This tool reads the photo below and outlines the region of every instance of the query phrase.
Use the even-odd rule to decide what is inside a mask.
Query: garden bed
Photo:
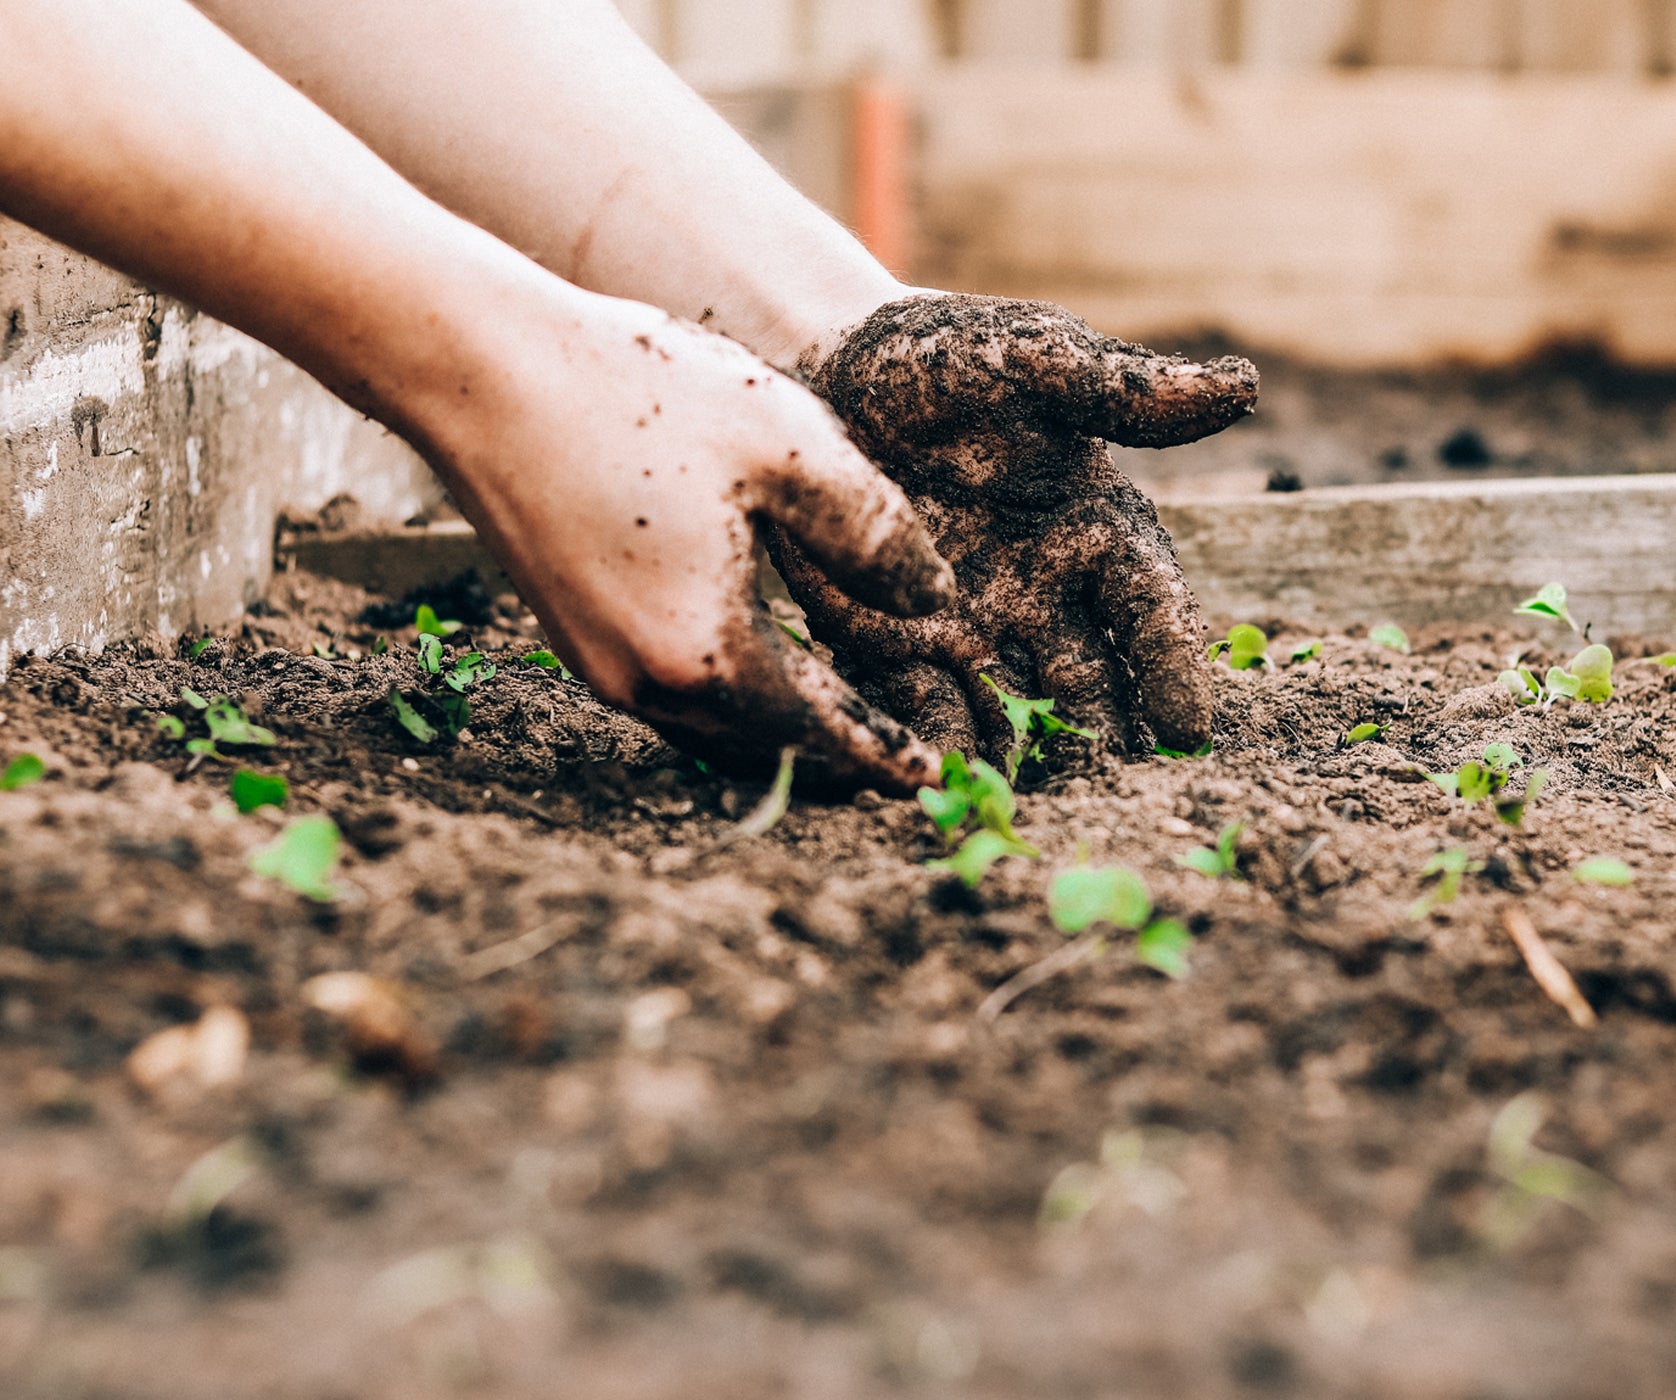
[[[0,754],[39,753],[46,779],[0,795],[0,1386],[25,1400],[482,1396],[1056,1396],[1656,1397],[1676,1372],[1676,785],[1676,676],[1625,636],[1611,702],[1519,709],[1495,679],[1515,649],[1540,666],[1571,653],[1561,632],[1507,625],[1415,630],[1408,656],[1358,636],[1326,635],[1320,661],[1285,662],[1305,633],[1264,617],[1275,670],[1219,673],[1215,754],[1125,762],[1069,738],[1021,785],[1019,830],[1043,857],[1002,861],[975,892],[924,865],[942,843],[911,802],[802,803],[764,837],[736,836],[762,790],[705,775],[563,677],[519,660],[539,643],[514,599],[435,593],[435,605],[496,664],[458,741],[421,744],[395,722],[387,692],[426,693],[407,607],[294,572],[241,631],[188,655],[123,645],[98,658],[19,661],[3,691]],[[977,1009],[1006,980],[1067,945],[1047,910],[1050,879],[1083,859],[1129,867],[1195,936],[1181,981],[1138,964],[1127,936],[984,1019]],[[155,714],[202,732],[181,687],[231,698],[278,739],[253,765],[288,777],[290,812],[234,813],[226,765],[190,759]],[[290,817],[329,814],[345,834],[336,901],[314,903],[247,868]],[[1548,785],[1516,828],[1425,781],[1506,742]],[[1507,930],[1523,912],[1599,1018],[1584,1030],[1540,989]],[[1428,859],[1451,848],[1477,863],[1454,901],[1416,919]],[[1238,879],[1210,879],[1176,863],[1238,822]],[[319,975],[370,973],[352,1046]],[[216,1008],[221,1037],[171,1061],[152,1038]],[[1622,860],[1634,883],[1602,888],[1573,875],[1591,857]],[[1341,736],[1367,722],[1383,734],[1346,748]]]

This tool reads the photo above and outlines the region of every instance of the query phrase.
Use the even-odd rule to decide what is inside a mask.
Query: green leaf
[[[560,674],[561,679],[574,679],[573,674],[558,656],[546,649],[539,649],[525,654],[522,658],[525,663],[551,670],[557,670]]]
[[[185,747],[186,751],[196,756],[217,761],[227,761],[225,756],[219,751],[213,739],[200,737],[187,740]]]
[[[1469,806],[1489,797],[1496,784],[1493,770],[1476,761],[1467,761],[1457,771],[1457,795]]]
[[[1551,697],[1559,697],[1575,699],[1579,696],[1582,686],[1581,678],[1559,666],[1550,667],[1545,678],[1545,686]]]
[[[1233,873],[1236,869],[1236,850],[1238,841],[1244,829],[1243,823],[1236,822],[1226,825],[1219,833],[1215,850],[1226,873]]]
[[[471,705],[462,694],[451,692],[443,692],[432,697],[432,701],[441,715],[445,732],[452,738],[469,726],[471,715]]]
[[[812,651],[812,644],[809,638],[785,621],[775,618],[775,623],[797,646],[806,651]]]
[[[1368,741],[1376,738],[1384,732],[1384,726],[1373,723],[1364,723],[1353,728],[1344,737],[1343,742],[1347,745],[1353,745]]]
[[[1209,660],[1214,662],[1230,649],[1230,643],[1225,639],[1210,642],[1207,648],[1207,655]]]
[[[1407,635],[1400,627],[1390,624],[1375,626],[1370,632],[1369,639],[1377,645],[1405,654],[1410,654],[1410,644]]]
[[[1537,703],[1543,696],[1542,686],[1528,668],[1521,666],[1516,669],[1503,670],[1496,680],[1511,692],[1516,702],[1521,705],[1531,705]]]
[[[1185,751],[1173,749],[1163,745],[1155,745],[1154,751],[1156,755],[1178,760],[1208,757],[1213,753],[1214,741],[1207,741],[1200,748],[1190,753]]]
[[[207,709],[209,702],[189,687],[182,686],[181,699],[191,707],[201,711]]]
[[[441,619],[430,605],[421,603],[416,609],[414,626],[421,635],[441,637],[450,636],[462,629],[463,624],[459,621]]]
[[[421,633],[418,639],[417,646],[419,663],[422,669],[429,674],[436,675],[440,673],[442,662],[442,645],[437,635],[432,633]]]
[[[1509,825],[1517,826],[1521,824],[1527,807],[1536,800],[1547,784],[1548,778],[1547,770],[1537,770],[1531,774],[1524,792],[1517,797],[1498,799],[1495,804],[1497,818]]]
[[[199,658],[207,648],[211,646],[215,640],[213,636],[206,636],[191,643],[188,649],[189,658],[195,660]]]
[[[919,789],[918,799],[922,808],[935,824],[945,840],[951,843],[972,809],[972,799],[964,787],[945,791],[926,786]]]
[[[327,816],[311,816],[294,820],[275,842],[254,853],[249,860],[250,868],[258,875],[275,880],[314,901],[328,902],[336,898],[340,891],[328,880],[338,860],[340,837],[336,824]]]
[[[1054,699],[1032,699],[1014,695],[1004,690],[986,674],[980,674],[980,678],[998,697],[1008,724],[1012,728],[1014,741],[1007,758],[1008,780],[1015,778],[1024,758],[1039,758],[1044,740],[1060,734],[1069,734],[1091,740],[1098,737],[1093,731],[1073,726],[1053,715]]]
[[[1628,865],[1620,860],[1608,857],[1594,857],[1585,861],[1574,870],[1573,875],[1576,880],[1583,883],[1612,887],[1627,887],[1634,882],[1634,873]]]
[[[1268,638],[1262,630],[1251,624],[1240,624],[1231,629],[1227,637],[1229,665],[1234,670],[1245,670],[1268,664],[1267,650]]]
[[[44,761],[36,754],[25,751],[11,760],[0,774],[0,791],[12,791],[38,782],[45,776],[46,768]]]
[[[968,836],[957,851],[947,858],[926,862],[929,868],[947,871],[958,876],[968,888],[976,888],[990,868],[999,860],[1008,856],[1034,857],[1039,854],[1034,848],[1014,838],[1010,839],[994,829],[981,829]]]
[[[169,714],[159,714],[154,717],[156,726],[165,738],[178,741],[185,737],[185,724],[180,718]]]
[[[446,684],[456,691],[462,693],[472,685],[494,678],[498,673],[497,668],[486,660],[482,652],[472,651],[457,660],[448,675],[444,678]]]
[[[1098,868],[1080,867],[1060,874],[1052,883],[1049,894],[1049,913],[1054,923],[1065,934],[1080,934],[1097,923],[1105,922],[1122,929],[1139,929],[1151,914],[1152,902],[1143,880],[1133,871],[1120,867]]]
[[[1658,665],[1668,668],[1676,667],[1676,652],[1672,652],[1659,655],[1653,659]]]
[[[1483,762],[1493,770],[1507,772],[1516,767],[1524,767],[1524,761],[1510,745],[1503,742],[1497,742],[1487,746],[1483,752]]]
[[[1459,775],[1454,773],[1446,773],[1442,774],[1426,774],[1427,779],[1447,794],[1451,796],[1458,796],[1460,791],[1460,784]]]
[[[1612,677],[1614,659],[1610,648],[1600,644],[1593,644],[1583,649],[1572,661],[1570,669],[1579,680],[1578,698],[1590,703],[1599,703],[1609,700],[1614,692]]]
[[[1148,925],[1137,937],[1135,951],[1138,961],[1174,979],[1184,979],[1189,973],[1188,953],[1193,943],[1193,936],[1183,924],[1173,919],[1164,919]]]
[[[1176,864],[1212,879],[1219,879],[1223,873],[1223,864],[1217,853],[1212,849],[1199,847],[1175,858]]]
[[[1321,657],[1323,653],[1323,642],[1319,639],[1311,639],[1297,646],[1291,654],[1291,663],[1298,664]]]
[[[240,707],[226,697],[220,697],[209,705],[203,714],[211,739],[217,743],[238,746],[272,746],[277,742],[273,731],[250,722]]]
[[[407,699],[397,689],[390,689],[387,699],[402,728],[421,744],[433,744],[439,737],[438,731],[422,717]]]
[[[1514,609],[1515,614],[1531,615],[1560,620],[1576,631],[1577,627],[1569,611],[1567,591],[1563,585],[1557,582],[1544,585],[1537,594]]]
[[[247,814],[266,804],[282,809],[288,800],[288,782],[282,775],[261,773],[248,769],[239,769],[233,773],[230,782],[230,795],[240,814]]]
[[[387,653],[389,648],[389,643],[386,637],[380,636],[375,639],[370,648],[370,656],[381,656]]]

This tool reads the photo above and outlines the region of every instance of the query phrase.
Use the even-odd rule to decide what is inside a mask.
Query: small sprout
[[[1506,785],[1514,768],[1524,766],[1524,761],[1509,744],[1493,743],[1485,747],[1482,760],[1468,760],[1453,773],[1425,775],[1445,793],[1458,797],[1469,806],[1499,794]],[[1546,772],[1532,774],[1524,794],[1516,799],[1498,799],[1496,806],[1497,815],[1510,824],[1519,824],[1524,808],[1540,791],[1546,780]]]
[[[1662,654],[1653,658],[1656,664],[1662,667],[1669,668],[1676,667],[1676,652]]]
[[[1537,799],[1549,779],[1547,770],[1537,770],[1532,773],[1522,794],[1516,797],[1500,797],[1495,800],[1494,807],[1497,818],[1508,825],[1517,826],[1521,824],[1526,808]]]
[[[1118,929],[1137,931],[1136,958],[1145,965],[1177,980],[1188,974],[1187,953],[1193,942],[1191,933],[1175,919],[1152,920],[1153,902],[1140,875],[1123,867],[1097,868],[1082,866],[1059,875],[1050,887],[1049,911],[1055,925],[1067,935],[1081,934],[1098,924],[1106,924]],[[1091,957],[1105,952],[1105,939],[1097,938],[1089,950]]]
[[[970,887],[975,887],[995,861],[1008,854],[1033,859],[1040,853],[1017,835],[1012,825],[1017,803],[1009,783],[999,771],[981,760],[968,761],[958,750],[945,755],[941,772],[943,789],[922,788],[918,795],[922,807],[938,828],[946,844],[953,845],[965,823],[974,819],[978,825],[951,857],[926,862],[931,868],[947,870],[959,876]]]
[[[813,649],[810,639],[790,624],[776,617],[775,623],[797,646],[804,650],[809,651]]]
[[[433,744],[439,737],[439,731],[425,720],[405,697],[393,687],[388,694],[387,699],[402,728],[421,744]]]
[[[277,737],[271,730],[250,722],[241,707],[224,695],[208,705],[203,714],[212,743],[239,746],[274,746]]]
[[[213,739],[199,737],[187,740],[184,748],[198,760],[207,759],[219,762],[229,761],[216,746]],[[188,771],[197,765],[189,765]]]
[[[1311,639],[1302,643],[1293,650],[1290,659],[1293,664],[1301,664],[1321,657],[1323,653],[1323,642],[1319,639]]]
[[[37,754],[25,752],[12,759],[0,774],[0,791],[13,791],[40,781],[46,774],[46,764]]]
[[[1019,768],[1026,759],[1040,759],[1045,740],[1060,734],[1069,734],[1089,740],[1098,738],[1093,731],[1072,726],[1053,714],[1055,701],[1051,699],[1029,699],[1007,693],[987,675],[980,675],[980,679],[996,694],[1013,733],[1013,744],[1006,757],[1008,783],[1016,780]]]
[[[1528,599],[1513,610],[1515,614],[1538,616],[1562,621],[1575,632],[1582,634],[1569,611],[1567,591],[1562,584],[1556,582],[1544,585],[1533,598]]]
[[[231,777],[229,788],[231,797],[240,814],[247,814],[263,806],[284,807],[288,798],[288,782],[282,775],[261,773],[248,769],[238,769]]]
[[[1491,1128],[1486,1155],[1489,1172],[1504,1184],[1489,1203],[1480,1228],[1489,1243],[1497,1249],[1513,1248],[1525,1235],[1549,1202],[1565,1204],[1587,1215],[1594,1215],[1612,1194],[1612,1183],[1579,1162],[1537,1149],[1532,1142],[1547,1116],[1543,1098],[1532,1090],[1513,1099],[1498,1114]]]
[[[446,684],[457,692],[462,693],[474,684],[491,679],[497,674],[497,668],[486,660],[482,652],[472,651],[457,660],[452,669],[444,678]]]
[[[169,714],[158,714],[154,716],[156,727],[165,738],[178,741],[185,738],[185,723],[176,716]]]
[[[1634,883],[1634,873],[1626,863],[1618,859],[1607,857],[1594,857],[1583,862],[1573,872],[1574,879],[1582,883],[1617,888],[1626,887]]]
[[[1230,668],[1237,671],[1272,665],[1267,653],[1268,638],[1261,629],[1248,624],[1234,626],[1224,639],[1211,643],[1208,649],[1209,659],[1213,661],[1226,654]]]
[[[442,663],[442,645],[437,634],[431,633],[421,633],[417,645],[419,664],[423,671],[433,676],[440,674]]]
[[[442,620],[429,604],[420,603],[416,609],[414,626],[421,635],[437,637],[450,636],[462,630],[463,624],[456,620]]]
[[[796,746],[787,746],[781,750],[777,771],[769,790],[755,808],[741,820],[732,833],[734,838],[749,838],[768,834],[782,820],[789,809],[797,750]]]
[[[387,653],[389,649],[389,643],[387,637],[379,636],[374,640],[369,649],[369,655],[374,656],[381,656]]]
[[[1493,769],[1499,769],[1510,772],[1514,767],[1524,767],[1524,761],[1510,745],[1504,742],[1497,742],[1486,746],[1483,752],[1483,762]]]
[[[1239,879],[1236,849],[1239,838],[1243,831],[1243,823],[1236,822],[1225,826],[1219,834],[1214,847],[1199,847],[1175,858],[1176,864],[1212,879]]]
[[[189,659],[197,660],[215,641],[214,636],[206,636],[191,643],[188,648]]]
[[[340,836],[336,824],[326,816],[309,816],[293,821],[275,842],[254,853],[249,860],[250,868],[258,875],[275,880],[315,902],[331,902],[340,892],[329,880],[338,859]]]
[[[207,710],[209,702],[189,687],[182,686],[181,699],[192,708],[200,711]]]
[[[450,738],[456,737],[469,726],[471,715],[471,705],[461,693],[445,691],[432,697],[432,702],[440,714],[444,729]]]
[[[1426,917],[1437,907],[1453,902],[1458,896],[1465,875],[1482,872],[1486,867],[1485,862],[1471,859],[1465,849],[1455,848],[1438,852],[1431,857],[1421,871],[1422,882],[1435,876],[1439,877],[1437,885],[1413,904],[1409,912],[1410,919],[1417,921]]]
[[[1199,749],[1189,752],[1175,749],[1162,745],[1156,745],[1153,751],[1156,755],[1179,760],[1183,759],[1208,757],[1212,754],[1214,747],[1214,740],[1207,740]]]
[[[328,643],[314,643],[312,647],[312,651],[315,656],[322,659],[332,659],[334,655],[333,647]]]
[[[952,855],[927,862],[928,868],[956,874],[968,888],[976,888],[993,865],[1005,856],[1037,857],[1039,852],[1016,838],[1008,838],[997,831],[982,828],[969,835]]]
[[[1345,747],[1376,739],[1384,732],[1385,726],[1373,723],[1364,723],[1353,728],[1344,735],[1342,742]]]
[[[1614,659],[1611,650],[1603,644],[1594,644],[1584,648],[1572,661],[1570,669],[1580,683],[1576,698],[1593,703],[1601,703],[1610,699],[1614,692],[1612,677]]]
[[[1411,649],[1408,637],[1401,627],[1390,624],[1373,627],[1369,634],[1370,640],[1380,647],[1396,651],[1402,654],[1409,654]]]
[[[1546,698],[1548,693],[1543,684],[1528,667],[1522,665],[1503,671],[1496,680],[1512,693],[1516,703],[1522,706],[1534,705]]]
[[[543,669],[558,670],[561,679],[569,680],[574,678],[573,674],[558,656],[546,649],[539,649],[525,654],[522,658],[523,662]]]

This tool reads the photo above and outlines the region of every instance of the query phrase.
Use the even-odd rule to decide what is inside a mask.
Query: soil
[[[1053,773],[1025,770],[1019,827],[1044,857],[1003,861],[974,893],[924,865],[939,842],[912,802],[794,803],[767,836],[736,833],[762,789],[710,777],[567,680],[519,661],[537,639],[514,599],[433,598],[497,664],[459,741],[421,745],[395,724],[386,692],[424,693],[406,608],[293,574],[238,634],[189,654],[140,645],[16,665],[3,692],[0,754],[39,753],[47,778],[0,798],[0,1391],[19,1400],[378,1400],[423,1397],[1303,1397],[1572,1400],[1667,1396],[1676,1370],[1676,796],[1676,671],[1625,660],[1610,704],[1518,711],[1493,679],[1516,648],[1538,663],[1569,654],[1563,638],[1463,629],[1417,634],[1411,656],[1328,635],[1322,660],[1215,677],[1215,755],[1125,763],[1065,739]],[[335,903],[314,904],[246,867],[287,818],[231,810],[225,765],[190,761],[152,714],[200,724],[180,689],[233,696],[279,739],[255,764],[289,777],[292,814],[331,814],[346,836]],[[976,1009],[1000,983],[1066,945],[1045,909],[1048,882],[1082,857],[1129,866],[1195,935],[1189,977],[1175,982],[1137,963],[1127,935],[983,1021]],[[1486,1155],[1498,1113],[1534,1090],[1537,1146],[1605,1178],[1576,1204],[1516,1193]],[[1420,778],[1473,757],[1503,740],[1551,781],[1515,830]],[[249,1025],[249,1059],[222,1051],[218,1084],[160,1072],[154,1038],[218,1007]],[[1601,1018],[1583,1030],[1540,991],[1503,928],[1507,910],[1525,911]],[[369,973],[382,1022],[344,1037],[311,977]],[[1484,862],[1453,903],[1411,919],[1427,858],[1456,846]],[[1240,880],[1211,880],[1175,863],[1236,821]],[[1571,872],[1597,854],[1628,862],[1632,886],[1585,886]],[[1365,720],[1389,726],[1379,740],[1341,748],[1339,736]],[[1268,619],[1284,659],[1298,635]]]

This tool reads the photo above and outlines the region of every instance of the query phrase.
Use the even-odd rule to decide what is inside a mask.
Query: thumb
[[[756,510],[778,525],[816,561],[831,580],[859,602],[906,618],[935,613],[953,599],[955,586],[952,569],[939,554],[926,527],[902,491],[846,440],[836,439],[816,456],[794,450],[782,463],[759,474]]]
[[[1065,396],[1070,406],[1081,415],[1082,430],[1123,446],[1161,448],[1187,443],[1223,430],[1254,411],[1259,385],[1258,372],[1250,362],[1230,355],[1201,365],[1159,354],[1115,339],[1104,339],[1083,372],[1066,378]]]

